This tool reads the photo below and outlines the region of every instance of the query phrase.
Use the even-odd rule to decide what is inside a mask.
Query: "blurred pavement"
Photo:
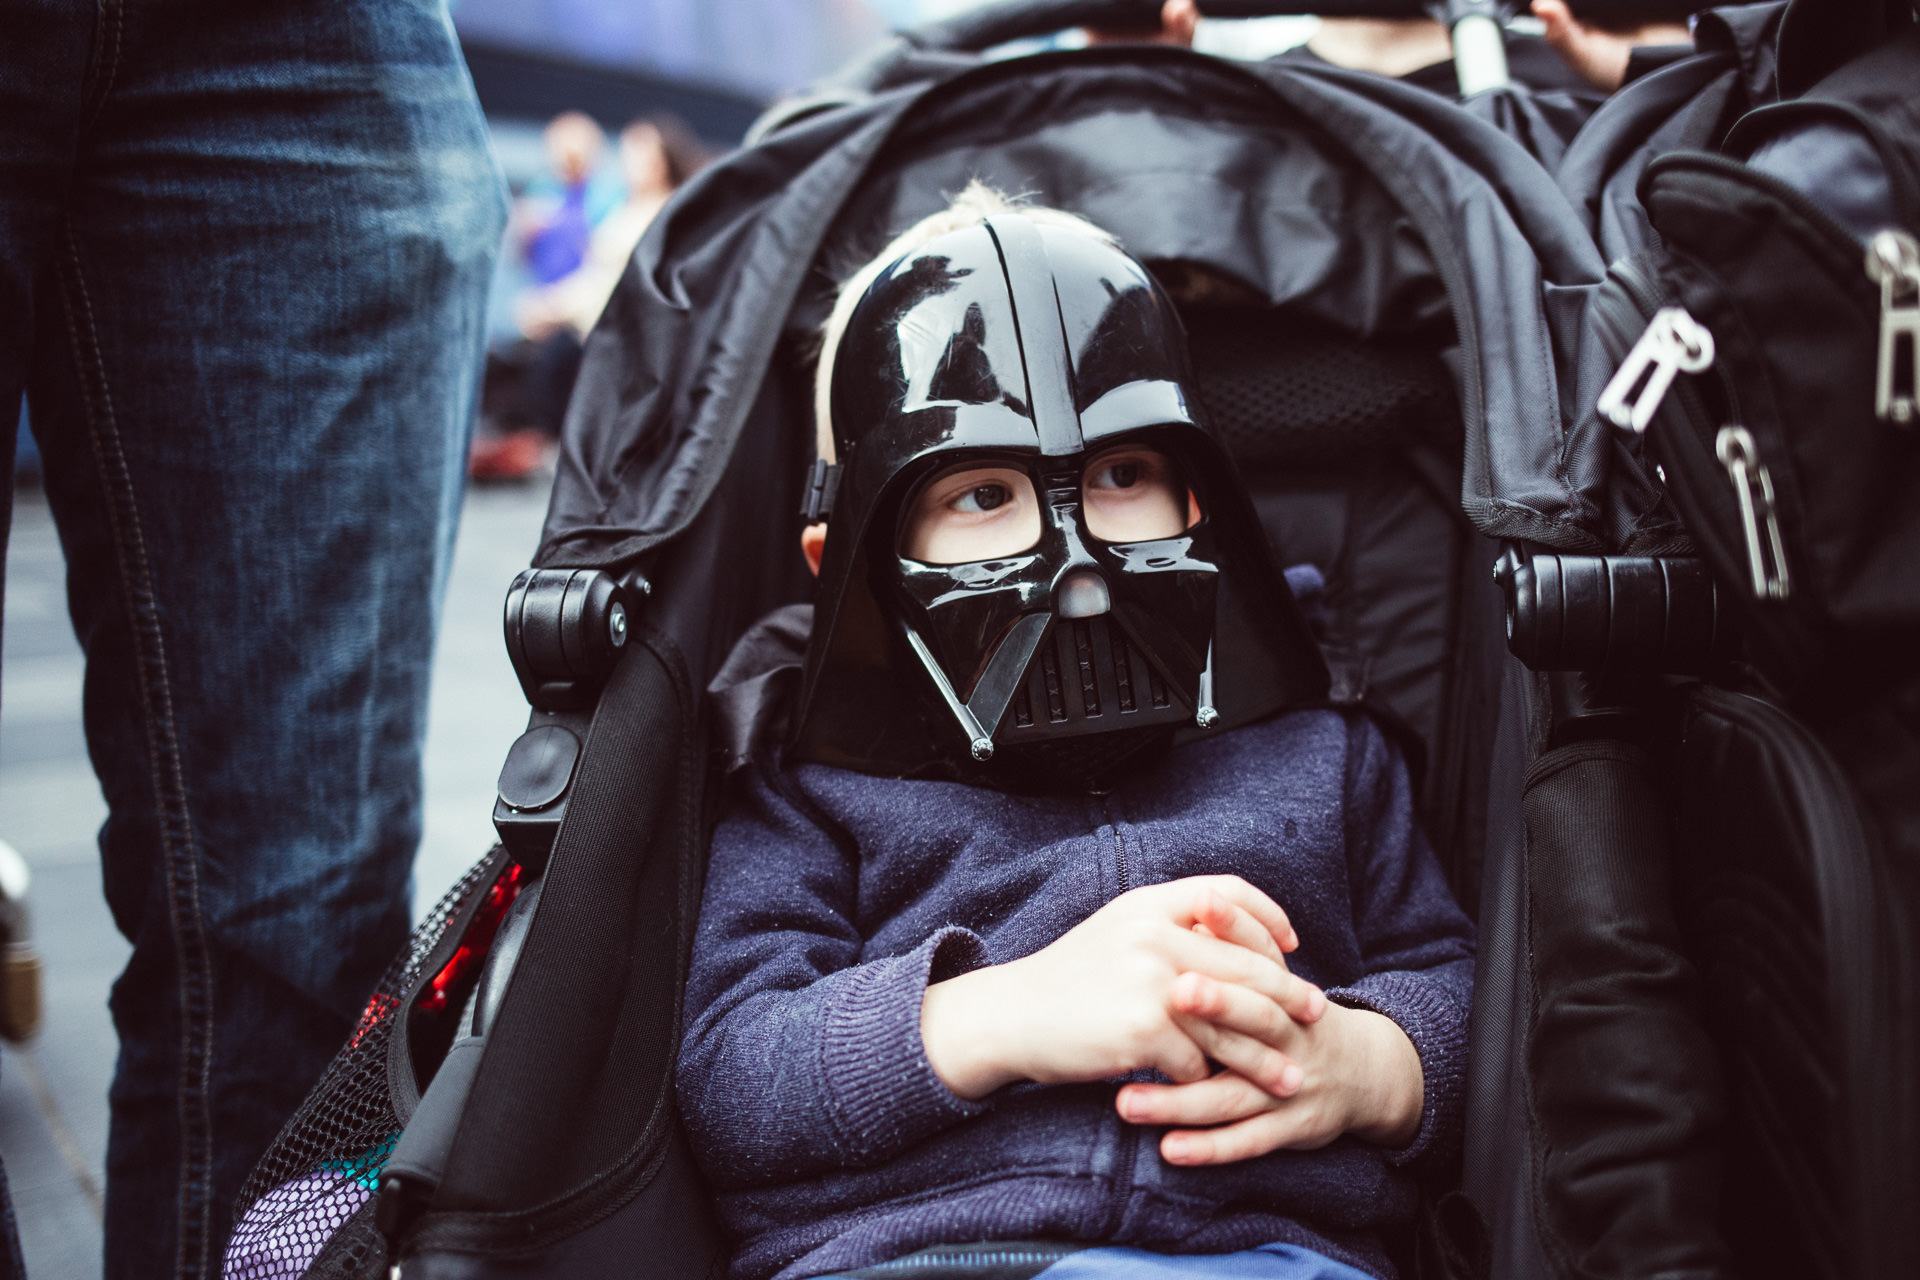
[[[129,953],[103,902],[94,838],[106,811],[84,750],[80,718],[82,660],[66,617],[61,553],[46,506],[36,490],[18,489],[7,567],[3,658],[0,662],[0,837],[23,853],[34,876],[30,897],[35,937],[46,967],[44,1029],[24,1052],[8,1045],[0,1056],[0,1147],[20,1224],[30,1280],[97,1280],[101,1273],[100,1201],[107,1128],[106,1094],[116,1047],[106,1006],[108,987]],[[425,834],[415,873],[415,912],[422,913],[493,841],[490,815],[497,769],[528,714],[501,643],[500,614],[506,586],[532,555],[546,504],[547,481],[471,491],[463,513],[435,668],[425,768]]]

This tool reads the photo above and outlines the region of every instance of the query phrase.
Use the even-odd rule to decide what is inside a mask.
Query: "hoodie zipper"
[[[1134,1168],[1143,1131],[1119,1117],[1117,1112],[1109,1107],[1108,1122],[1114,1126],[1116,1137],[1116,1154],[1108,1210],[1101,1238],[1110,1239],[1118,1232],[1124,1217],[1126,1202],[1131,1192]],[[1099,799],[1100,815],[1113,834],[1117,896],[1130,891],[1132,878],[1119,818],[1109,797]]]

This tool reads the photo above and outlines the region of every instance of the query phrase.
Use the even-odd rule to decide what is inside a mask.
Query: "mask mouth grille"
[[[1089,619],[1058,621],[1044,640],[1025,674],[1000,730],[1005,744],[1162,724],[1180,723],[1191,719],[1192,709],[1170,689],[1161,674],[1106,615]]]

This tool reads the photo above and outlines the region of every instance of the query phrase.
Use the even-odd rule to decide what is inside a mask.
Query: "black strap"
[[[522,955],[493,1025],[434,1202],[436,1209],[520,1209],[530,1193],[555,1175],[584,1120],[579,1111],[603,1073],[629,985],[660,944],[663,921],[639,917],[654,908],[643,883],[657,858],[673,858],[677,834],[662,827],[661,816],[674,810],[685,775],[693,698],[676,653],[662,637],[646,636],[627,646],[599,700]],[[661,1000],[673,1001],[677,983],[671,974],[654,976]],[[671,1006],[663,1019],[642,1017],[672,1038]],[[645,1113],[654,1099],[635,1097],[627,1101]]]

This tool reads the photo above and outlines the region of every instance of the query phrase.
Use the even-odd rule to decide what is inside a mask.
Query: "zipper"
[[[1044,1266],[1057,1262],[1077,1250],[1069,1245],[1052,1249],[998,1250],[987,1248],[971,1252],[931,1252],[917,1253],[875,1264],[863,1269],[877,1271],[905,1271],[928,1267],[985,1269],[1040,1264]]]
[[[1891,227],[1870,238],[1866,261],[1867,275],[1881,290],[1880,340],[1876,382],[1876,414],[1881,420],[1909,426],[1920,420],[1920,242],[1908,233]],[[1771,197],[1816,229],[1836,248],[1843,245],[1856,250],[1859,238],[1805,193],[1770,174],[1757,171],[1729,156],[1706,153],[1683,153],[1659,157],[1650,164],[1642,182],[1650,182],[1658,172],[1671,168],[1710,172],[1741,183]],[[1908,394],[1898,392],[1902,347],[1906,352]]]
[[[1679,305],[1659,308],[1603,391],[1596,406],[1599,412],[1616,426],[1643,435],[1679,373],[1701,374],[1712,366],[1715,356],[1712,334]]]
[[[1717,434],[1715,453],[1733,484],[1745,538],[1752,588],[1757,599],[1785,600],[1790,594],[1790,581],[1781,531],[1777,517],[1773,484],[1768,468],[1760,461],[1752,434],[1740,425],[1723,426]]]
[[[1105,1123],[1115,1134],[1115,1161],[1108,1206],[1101,1238],[1110,1239],[1118,1232],[1123,1222],[1127,1199],[1131,1193],[1138,1146],[1145,1131],[1120,1118],[1115,1108],[1107,1107]],[[1098,801],[1100,816],[1113,833],[1117,894],[1130,892],[1132,879],[1119,817],[1111,796],[1101,796]]]
[[[1730,481],[1746,554],[1750,583],[1756,600],[1785,600],[1791,595],[1791,580],[1772,478],[1751,431],[1742,425],[1736,389],[1724,366],[1718,370],[1718,382],[1727,402],[1725,417],[1710,412],[1695,383],[1669,379],[1684,416],[1703,429],[1697,434],[1690,430],[1665,433],[1692,448],[1704,447],[1705,429],[1717,420],[1726,423],[1715,432],[1713,454]],[[1659,316],[1672,313],[1685,319],[1675,327],[1684,338],[1689,324],[1699,331],[1697,350],[1705,350],[1700,372],[1713,366],[1712,334],[1682,307],[1667,304],[1656,284],[1641,273],[1637,260],[1630,259],[1614,266],[1614,277],[1643,313],[1656,315],[1648,334],[1659,328]],[[1648,421],[1659,408],[1658,400],[1648,408]]]
[[[1900,229],[1886,229],[1871,237],[1866,258],[1867,277],[1879,285],[1881,295],[1879,341],[1876,369],[1875,410],[1878,419],[1909,427],[1920,414],[1920,241]]]
[[[1626,295],[1640,317],[1651,317],[1672,305],[1664,288],[1648,274],[1646,260],[1653,251],[1619,261],[1610,268],[1610,276]],[[1710,410],[1697,385],[1690,379],[1674,379],[1666,393],[1679,401],[1683,417],[1690,423],[1711,423],[1717,416]],[[1732,405],[1734,390],[1723,376],[1721,383]],[[1711,333],[1700,326],[1711,342]],[[1657,414],[1659,405],[1652,407]]]
[[[1117,895],[1129,892],[1131,887],[1131,876],[1123,838],[1120,828],[1120,822],[1108,797],[1102,795],[1099,799],[1099,816],[1103,823],[1113,831]]]

